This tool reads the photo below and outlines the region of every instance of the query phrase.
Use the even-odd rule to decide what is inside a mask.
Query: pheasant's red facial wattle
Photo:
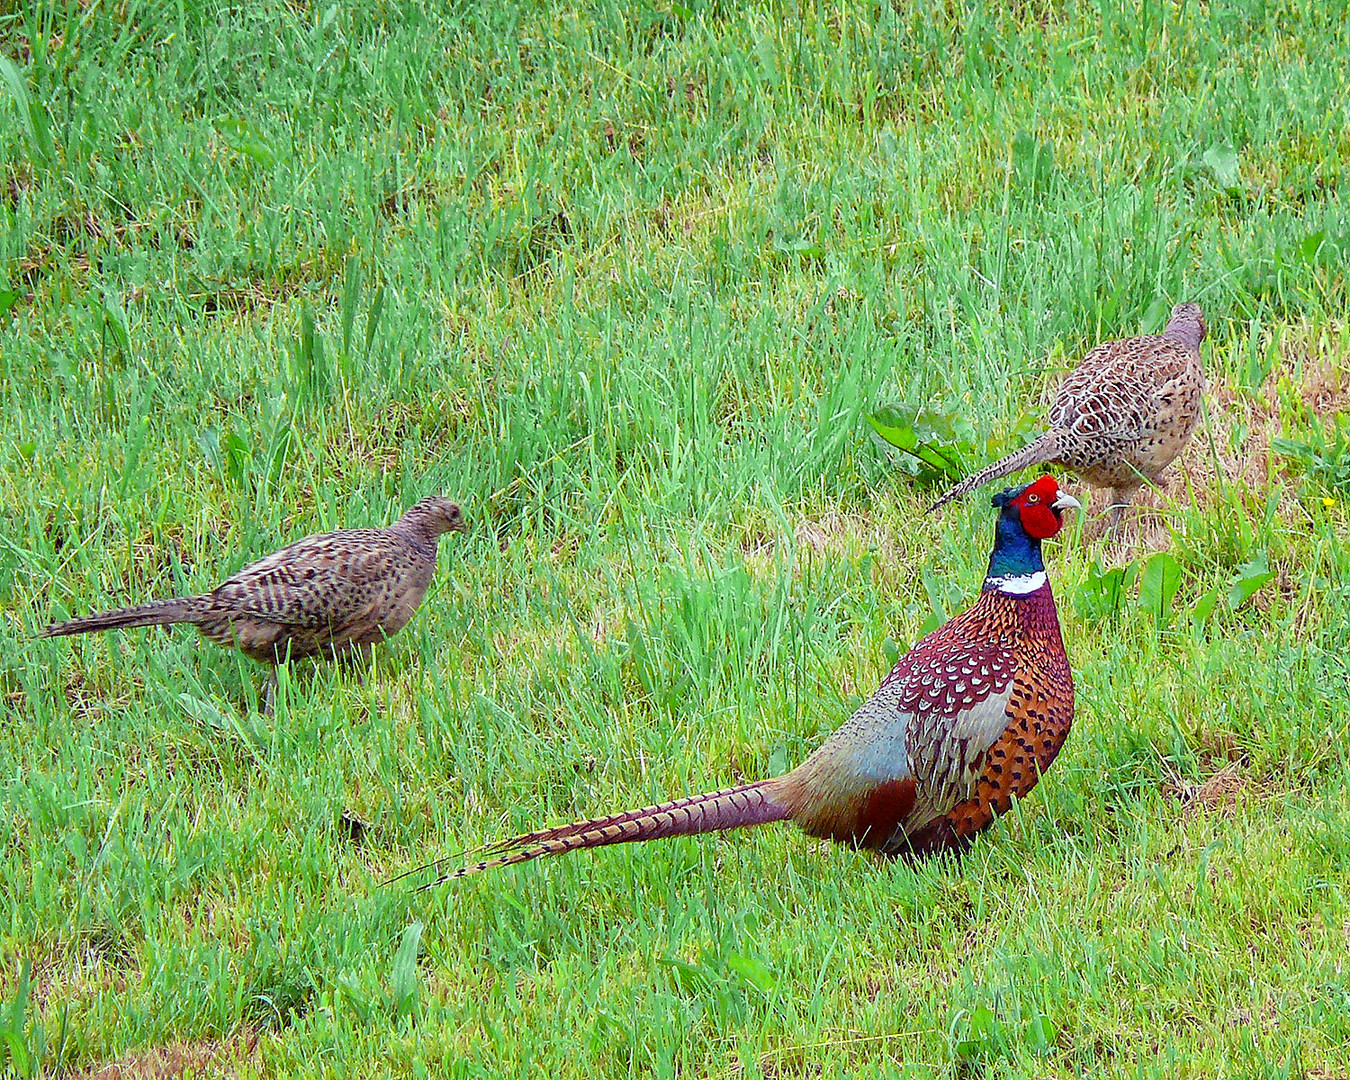
[[[1055,536],[1062,526],[1062,511],[1058,511],[1053,507],[1061,494],[1054,476],[1045,475],[1035,481],[1012,501],[1018,508],[1022,527],[1028,535],[1037,540],[1043,540]]]

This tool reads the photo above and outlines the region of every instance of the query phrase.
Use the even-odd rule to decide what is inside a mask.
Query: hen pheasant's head
[[[1081,508],[1079,501],[1060,489],[1054,476],[1046,475],[1027,485],[1008,489],[991,498],[992,505],[1001,509],[1001,519],[1017,524],[1031,539],[1039,541],[1055,536],[1062,527],[1064,510]]]
[[[1200,306],[1194,303],[1180,303],[1173,308],[1164,335],[1183,341],[1196,351],[1207,336],[1207,327]]]
[[[431,496],[416,503],[405,515],[404,520],[414,523],[432,537],[436,537],[448,531],[466,531],[467,527],[458,504],[450,499],[437,496]]]

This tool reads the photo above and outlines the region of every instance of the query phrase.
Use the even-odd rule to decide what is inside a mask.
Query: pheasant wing
[[[916,784],[916,801],[905,823],[906,832],[944,814],[969,795],[989,752],[1008,726],[1007,708],[1013,691],[1016,666],[1013,637],[1009,631],[996,626],[997,607],[984,601],[977,604],[919,643],[908,656],[908,670],[895,704],[910,717],[906,735],[906,752]]]
[[[368,610],[381,593],[381,587],[397,570],[396,549],[380,530],[350,530],[308,537],[242,569],[218,587],[213,595],[238,614],[261,618],[284,626],[311,629],[344,624]]]
[[[941,816],[967,796],[986,754],[1007,725],[1005,713],[1013,682],[1012,639],[985,617],[983,600],[919,642],[897,662],[878,690],[810,757],[786,778],[784,794],[794,811],[794,818],[808,833],[887,851],[897,850],[912,831]]]
[[[1181,375],[1192,361],[1183,348],[1161,337],[1153,336],[1103,343],[1090,351],[1083,360],[1058,386],[1049,411],[1050,426],[1070,429],[1080,435],[1097,439],[1139,439],[1157,411],[1156,395],[1172,380]]]

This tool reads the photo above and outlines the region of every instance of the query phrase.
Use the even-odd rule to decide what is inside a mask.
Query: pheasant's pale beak
[[[1060,491],[1057,498],[1051,505],[1051,509],[1057,512],[1062,512],[1069,509],[1082,510],[1081,503],[1071,495],[1064,491]]]

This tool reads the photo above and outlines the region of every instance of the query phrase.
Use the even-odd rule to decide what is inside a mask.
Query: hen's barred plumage
[[[1074,708],[1073,682],[1041,553],[1041,542],[1060,531],[1063,511],[1080,505],[1047,476],[1023,488],[1011,489],[992,500],[1000,510],[989,568],[980,597],[972,607],[926,637],[896,663],[878,690],[817,750],[789,774],[635,810],[527,833],[487,847],[485,859],[463,866],[434,883],[581,848],[718,831],[791,819],[807,833],[892,855],[923,855],[942,850],[959,851],[1014,800],[1027,794],[1054,760],[1071,726]]]
[[[56,637],[147,625],[192,624],[210,641],[238,649],[256,661],[274,665],[288,657],[333,656],[351,650],[363,652],[403,628],[420,605],[434,575],[439,537],[446,531],[466,529],[459,505],[445,498],[431,497],[421,500],[388,528],[344,530],[308,536],[246,567],[206,594],[165,600],[73,618],[49,625],[40,636]]]
[[[1049,428],[1028,445],[981,469],[949,490],[929,508],[930,512],[986,484],[1035,464],[1059,464],[1095,486],[1110,488],[1117,516],[1143,482],[1153,483],[1180,454],[1200,421],[1206,383],[1199,350],[1207,332],[1201,309],[1193,303],[1177,304],[1163,333],[1103,343],[1093,348],[1058,386],[1048,414]]]

